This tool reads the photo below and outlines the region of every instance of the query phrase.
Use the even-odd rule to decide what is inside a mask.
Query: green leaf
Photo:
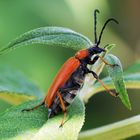
[[[81,133],[78,140],[104,140],[102,139],[107,140],[120,140],[124,139],[140,134],[140,115],[139,115],[132,117],[125,120],[123,120],[119,122],[112,124],[97,128],[97,129],[86,131]]]
[[[127,73],[136,73],[140,72],[140,61],[138,61],[128,67],[124,72]]]
[[[25,33],[18,37],[14,40],[11,42],[6,46],[0,50],[0,54],[6,53],[6,52],[16,48],[20,46],[24,46],[34,44],[44,44],[48,46],[53,46],[68,47],[76,49],[87,48],[92,46],[92,44],[88,38],[76,32],[66,28],[58,27],[40,27],[42,28],[38,28]]]
[[[48,120],[47,119],[47,108],[44,107],[46,106],[43,106],[33,111],[27,112],[20,111],[26,108],[30,108],[33,107],[41,102],[41,100],[34,101],[28,102],[18,106],[13,107],[9,109],[0,115],[0,135],[1,139],[12,139],[17,140],[21,139],[34,140],[47,140],[76,140],[78,136],[80,130],[83,124],[85,115],[85,110],[83,102],[78,98],[76,98],[69,108],[68,113],[67,120],[62,128],[59,128],[63,115],[58,115]]]
[[[119,93],[119,96],[122,102],[127,108],[131,110],[131,106],[130,102],[125,86],[123,78],[123,73],[122,66],[119,60],[116,56],[109,54],[108,56],[107,54],[105,58],[109,64],[117,64],[118,66],[111,67],[107,65],[106,65],[110,76],[113,82],[117,93]]]
[[[0,68],[0,99],[2,99],[12,104],[18,104],[22,102],[30,99],[41,98],[43,97],[43,95],[41,91],[33,84],[27,79],[26,80],[25,76],[18,71],[15,70],[9,67],[4,67],[3,69],[1,65]]]

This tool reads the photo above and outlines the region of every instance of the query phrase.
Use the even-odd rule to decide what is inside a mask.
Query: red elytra
[[[73,57],[72,57],[68,59],[63,65],[57,74],[52,84],[49,89],[46,97],[44,101],[47,106],[50,107],[50,104],[51,106],[53,100],[56,95],[59,88],[60,87],[62,87],[66,81],[67,81],[74,71],[78,68],[80,64],[79,60]]]

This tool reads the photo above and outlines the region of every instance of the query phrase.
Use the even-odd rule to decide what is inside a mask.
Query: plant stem
[[[108,125],[92,130],[86,131],[81,133],[78,140],[104,140],[102,139],[107,140],[116,140],[123,139],[136,135],[140,134],[140,115],[136,115],[138,116],[132,117],[131,118],[112,124]]]

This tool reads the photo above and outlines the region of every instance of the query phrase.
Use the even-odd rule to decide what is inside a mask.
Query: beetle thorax
[[[89,55],[89,51],[86,49],[78,51],[75,55],[75,59],[76,58],[80,60],[85,58]]]

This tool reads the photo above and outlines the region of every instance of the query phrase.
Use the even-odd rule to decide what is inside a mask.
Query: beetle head
[[[98,54],[99,53],[107,51],[106,50],[97,46],[97,44],[94,44],[94,46],[88,49],[90,55]]]

